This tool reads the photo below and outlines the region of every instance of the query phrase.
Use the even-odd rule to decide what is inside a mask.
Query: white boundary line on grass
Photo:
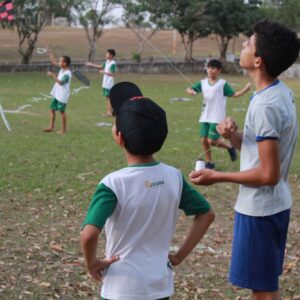
[[[4,123],[8,131],[11,132],[12,130],[9,123],[6,118],[1,104],[0,102],[0,113]]]
[[[73,95],[77,95],[81,90],[85,89],[89,89],[91,87],[85,86],[81,86],[77,88],[75,88],[73,89],[72,94]]]
[[[26,104],[21,106],[15,110],[4,110],[2,111],[6,113],[17,114],[24,114],[38,116],[38,114],[33,113],[25,111],[24,110],[29,107],[33,107],[32,106],[31,104]]]

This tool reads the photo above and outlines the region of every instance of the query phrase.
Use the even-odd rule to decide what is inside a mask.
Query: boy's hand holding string
[[[259,164],[257,167],[247,170],[239,172],[219,172],[205,169],[191,172],[190,177],[191,182],[197,185],[210,185],[219,182],[229,182],[252,186],[263,186],[267,185],[272,186],[278,184],[280,173],[279,152],[278,141],[276,140],[265,140],[257,143],[259,156]],[[225,138],[229,139],[232,144],[238,149],[240,150],[243,136],[243,132],[239,132],[236,124],[232,118],[225,118],[224,121],[219,124],[217,128],[218,132]]]

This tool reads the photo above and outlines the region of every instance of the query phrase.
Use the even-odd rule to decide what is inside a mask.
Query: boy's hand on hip
[[[100,260],[96,260],[94,263],[89,266],[88,267],[89,274],[90,274],[93,279],[97,281],[101,281],[102,279],[103,271],[111,265],[120,259],[119,256],[115,256],[113,257]]]
[[[215,177],[216,172],[214,170],[206,169],[201,169],[203,170],[195,171],[191,172],[189,176],[190,181],[196,185],[210,185],[215,183],[216,182]]]
[[[217,129],[217,130],[221,136],[228,139],[231,135],[232,133],[237,132],[238,128],[237,124],[235,122],[232,118],[228,117],[222,121],[222,122],[218,124]]]

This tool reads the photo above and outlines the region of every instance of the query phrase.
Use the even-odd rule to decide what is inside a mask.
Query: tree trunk
[[[96,42],[94,41],[92,41],[89,46],[88,61],[93,62],[94,62],[95,58],[96,50]]]
[[[22,56],[21,63],[24,64],[29,64],[30,62],[30,56],[27,52],[26,50],[26,54],[25,52]]]
[[[95,33],[95,28],[93,29],[91,34],[90,35],[89,28],[85,26],[84,28],[85,30],[88,41],[89,47],[88,57],[88,61],[94,62],[96,52],[96,48],[97,36],[96,38],[97,30]]]
[[[228,46],[230,39],[230,38],[225,37],[221,37],[220,53],[220,58],[222,59],[226,59],[226,57]]]
[[[193,61],[193,45],[194,41],[193,38],[189,37],[188,38],[186,42],[185,40],[185,62],[189,62]]]
[[[139,41],[138,54],[141,60],[143,54],[144,48],[144,47],[146,40],[142,38],[140,38]]]
[[[36,33],[33,39],[30,39],[30,37],[27,38],[28,47],[24,52],[22,49],[22,44],[19,44],[19,53],[20,53],[22,57],[21,62],[23,64],[29,64],[33,53],[35,48],[35,45],[37,41],[38,37],[38,33]],[[24,40],[25,42],[25,39]]]

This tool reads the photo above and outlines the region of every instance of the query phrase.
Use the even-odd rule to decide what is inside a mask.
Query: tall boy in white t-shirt
[[[285,250],[292,200],[291,192],[288,180],[288,175],[298,135],[298,123],[294,97],[292,92],[284,83],[277,79],[282,72],[292,65],[299,55],[300,41],[295,32],[278,23],[267,20],[256,24],[253,29],[253,34],[250,39],[244,42],[240,57],[240,64],[249,74],[254,83],[256,90],[250,100],[243,131],[239,132],[235,123],[231,118],[227,118],[218,125],[219,132],[241,151],[241,161],[240,172],[218,172],[211,170],[203,170],[191,173],[191,181],[200,185],[206,185],[221,182],[231,182],[240,184],[240,190],[235,208],[235,220],[230,275],[230,282],[237,286],[252,290],[254,300],[281,300],[279,289],[279,277],[282,273]]]
[[[110,91],[114,84],[114,80],[116,69],[116,63],[114,59],[116,55],[116,51],[113,49],[108,49],[106,53],[106,62],[100,65],[89,62],[86,62],[86,66],[98,68],[99,70],[103,75],[102,88],[103,96],[106,97],[107,104],[107,108],[105,113],[102,115],[108,117],[112,117],[112,108],[110,103],[109,98]]]
[[[94,279],[103,281],[101,292],[102,299],[124,300],[145,300],[168,299],[174,293],[172,266],[180,264],[198,243],[201,239],[214,219],[214,215],[208,202],[197,191],[187,184],[180,171],[154,159],[153,154],[160,150],[168,131],[165,111],[151,100],[143,97],[138,87],[131,83],[124,82],[115,85],[110,94],[113,112],[116,117],[112,130],[114,140],[124,151],[128,166],[107,176],[100,182],[94,195],[84,222],[81,237],[81,243],[87,267],[90,274]],[[177,219],[179,209],[184,210],[185,214],[195,216],[194,220],[189,233],[179,250],[174,254],[168,254]],[[98,236],[105,225],[106,235],[106,259],[97,259],[97,248]]]
[[[61,68],[57,76],[52,72],[48,71],[47,75],[52,78],[55,82],[51,92],[51,96],[53,97],[52,101],[50,105],[50,124],[48,128],[43,130],[46,132],[52,132],[54,129],[55,119],[56,115],[56,111],[60,111],[62,119],[62,129],[57,133],[62,134],[66,133],[67,127],[67,122],[66,109],[67,105],[70,95],[70,87],[72,75],[70,68],[71,60],[69,56],[64,56],[60,57],[59,61],[56,60],[50,48],[48,48],[49,55],[52,65]]]
[[[215,165],[212,158],[211,146],[214,146],[227,149],[232,161],[236,161],[237,157],[235,148],[221,139],[219,134],[216,129],[216,126],[226,117],[226,107],[227,97],[238,98],[250,90],[250,83],[246,84],[242,90],[235,92],[233,88],[223,79],[219,78],[222,68],[222,63],[218,60],[212,59],[208,62],[206,70],[208,77],[196,83],[191,87],[187,89],[187,93],[194,96],[201,92],[203,96],[203,109],[199,120],[200,126],[200,136],[202,141],[202,145],[206,163],[206,168],[214,169]]]

